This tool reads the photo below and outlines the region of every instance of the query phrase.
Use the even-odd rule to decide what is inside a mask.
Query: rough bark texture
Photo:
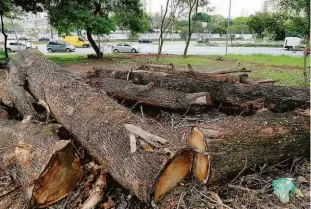
[[[302,108],[307,109],[310,105],[310,92],[309,88],[288,87],[261,85],[248,85],[236,83],[232,83],[217,81],[200,81],[196,79],[170,75],[165,75],[141,72],[132,72],[129,77],[129,80],[136,84],[141,84],[145,85],[153,82],[155,87],[164,88],[170,90],[180,91],[188,93],[199,92],[209,92],[213,98],[215,106],[221,111],[228,113],[240,114],[242,112],[248,114],[252,114],[261,108],[265,107],[274,112],[282,112],[291,111],[297,108]],[[126,79],[128,73],[121,71],[106,71],[104,70],[100,72],[100,77],[112,77],[118,79]]]
[[[19,192],[23,198],[19,200],[22,205],[36,206],[40,207],[51,204],[68,195],[77,185],[81,181],[82,173],[78,163],[75,159],[72,145],[69,140],[60,140],[57,134],[61,126],[55,125],[34,124],[30,123],[22,124],[18,122],[5,119],[0,119],[0,157],[1,165],[0,170],[2,174],[7,173],[14,176],[18,183],[15,187],[15,189],[20,187]],[[5,195],[4,199],[0,198],[0,202],[7,202]]]
[[[27,50],[16,55],[10,63],[10,69],[9,82],[15,85],[27,85],[27,88],[38,101],[43,99],[48,105],[54,118],[75,136],[76,140],[80,142],[98,162],[105,165],[113,178],[127,189],[131,191],[142,201],[148,201],[152,200],[152,194],[159,175],[168,164],[170,162],[175,160],[168,156],[163,148],[168,148],[173,154],[182,149],[183,142],[166,129],[151,120],[143,120],[130,112],[105,94],[97,91],[86,84],[79,78],[67,71],[62,70],[59,66],[47,60],[42,54],[37,51]],[[155,135],[160,136],[168,141],[165,145],[158,146],[153,153],[148,153],[141,149],[132,154],[130,146],[130,135],[132,134],[125,126],[129,124],[136,126],[146,131]],[[193,157],[185,150],[182,154],[186,159]],[[22,112],[27,112],[22,105],[18,109]]]
[[[168,76],[181,76],[187,78],[192,78],[197,80],[208,81],[213,80],[213,81],[236,82],[240,84],[241,80],[239,76],[231,75],[220,74],[216,72],[214,73],[200,73],[196,71],[193,70],[189,71],[182,71],[174,70],[173,71],[174,67],[171,63],[171,65],[167,65],[165,69],[165,67],[157,67],[153,65],[143,65],[139,67],[136,71],[133,71],[133,73],[139,72],[143,73],[143,72],[157,75]],[[95,69],[95,72],[107,71],[104,73],[113,72],[113,70],[101,69]],[[146,71],[152,71],[150,72],[144,72]]]
[[[188,110],[192,106],[212,106],[212,99],[209,93],[204,92],[196,93],[187,93],[175,91],[171,91],[164,89],[158,88],[154,88],[151,83],[147,85],[140,85],[132,84],[126,81],[118,79],[106,78],[104,79],[90,79],[86,82],[90,84],[90,85],[106,92],[108,96],[122,100],[132,101],[137,103],[144,104],[156,107],[168,108],[174,110]]]
[[[210,183],[222,181],[234,178],[237,174],[243,170],[244,166],[247,168],[254,168],[255,165],[262,165],[266,164],[273,165],[283,160],[305,155],[309,156],[310,140],[310,126],[309,117],[299,116],[292,113],[272,113],[266,110],[249,117],[228,117],[220,118],[216,121],[200,125],[198,125],[199,130],[204,134],[206,142],[206,155],[210,155],[212,168],[212,175]],[[182,133],[186,130],[180,129],[179,131]]]

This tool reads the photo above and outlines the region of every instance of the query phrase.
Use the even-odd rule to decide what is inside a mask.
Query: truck
[[[66,43],[75,47],[81,47],[86,48],[90,47],[90,43],[82,37],[80,36],[75,35],[77,36],[65,36],[61,38],[61,42],[62,41]]]
[[[283,47],[291,51],[300,46],[301,44],[301,39],[297,37],[286,37],[284,41]]]

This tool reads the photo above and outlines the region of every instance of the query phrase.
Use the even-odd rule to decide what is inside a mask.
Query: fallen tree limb
[[[89,153],[96,160],[107,167],[107,170],[116,181],[136,195],[140,200],[148,202],[153,200],[158,201],[164,194],[175,186],[189,173],[192,163],[192,151],[186,149],[186,143],[176,137],[171,131],[166,129],[155,123],[152,123],[142,119],[132,113],[105,94],[97,91],[86,84],[80,78],[69,72],[63,70],[57,65],[51,62],[37,51],[27,50],[16,55],[10,63],[10,67],[9,82],[14,86],[26,86],[26,89],[35,97],[37,101],[43,100],[48,105],[53,117],[69,131],[73,134],[75,138]],[[130,139],[131,132],[126,129],[126,124],[132,124],[151,134],[156,135],[167,140],[167,144],[157,148],[154,153],[148,153],[141,149],[131,154]],[[33,115],[33,110],[29,111],[22,106],[17,106],[21,113],[28,115]],[[167,156],[163,148],[169,148],[172,152],[174,156]]]
[[[60,125],[37,125],[29,123],[25,124],[0,118],[0,154],[1,166],[0,170],[7,170],[12,176],[16,175],[16,180],[23,188],[19,191],[23,197],[21,204],[24,206],[27,205],[30,207],[44,207],[53,203],[65,197],[75,188],[82,178],[82,172],[79,166],[79,162],[75,159],[72,145],[69,140],[60,140],[57,135]]]
[[[230,114],[238,114],[243,113],[248,114],[252,114],[264,107],[265,107],[274,112],[282,112],[291,111],[297,108],[307,109],[310,105],[310,92],[309,88],[303,87],[290,87],[261,85],[247,85],[236,83],[213,81],[200,81],[195,79],[178,76],[162,76],[157,74],[132,72],[129,80],[136,84],[146,85],[153,82],[154,87],[163,88],[170,90],[189,93],[198,92],[209,92],[213,99],[214,105],[221,111]],[[105,78],[110,77],[125,80],[127,73],[124,71],[103,70],[99,72],[101,78]]]
[[[152,75],[165,76],[169,77],[173,76],[188,78],[192,78],[197,80],[206,81],[220,81],[227,82],[240,83],[240,77],[238,76],[228,75],[222,74],[204,73],[200,73],[196,71],[169,71],[165,70],[157,71],[151,71],[140,69],[127,72],[128,71],[117,71],[105,69],[98,68],[94,68],[94,71],[90,72],[89,73],[88,77],[95,77],[99,75],[100,74],[105,73],[107,78],[108,77],[120,79],[121,76],[123,80],[133,80],[138,79],[139,81],[139,75],[137,78],[136,76],[143,73]]]
[[[251,70],[247,70],[246,68],[240,68],[236,69],[230,69],[220,70],[207,72],[210,74],[227,74],[231,73],[244,72],[251,72]]]
[[[201,106],[212,106],[212,99],[209,93],[204,92],[196,93],[187,93],[175,91],[170,91],[165,89],[152,87],[152,83],[148,85],[140,85],[132,84],[122,80],[109,78],[103,79],[97,79],[91,78],[86,82],[93,86],[104,91],[111,97],[119,99],[122,101],[124,100],[131,101],[138,103],[145,104],[156,107],[168,108],[174,110],[188,110],[192,105]]]
[[[308,156],[310,144],[310,123],[308,117],[298,116],[292,113],[272,113],[267,110],[249,117],[227,117],[208,123],[197,126],[202,135],[194,132],[188,136],[188,141],[193,147],[198,149],[202,152],[203,156],[209,156],[211,161],[212,166],[211,179],[210,183],[222,181],[226,181],[235,177],[237,173],[245,170],[244,167],[249,168],[253,168],[257,165],[274,164],[286,159],[294,159],[295,157]],[[208,170],[204,170],[194,169],[195,175],[199,180],[204,180],[204,177],[208,177]],[[193,162],[198,164],[193,166],[208,167],[208,161],[204,162],[204,158]],[[182,128],[178,131],[182,134],[185,130]]]

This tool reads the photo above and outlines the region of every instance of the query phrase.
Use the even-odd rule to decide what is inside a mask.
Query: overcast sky
[[[248,16],[255,13],[257,11],[258,11],[262,10],[263,2],[265,0],[232,0],[232,8],[231,15],[232,17],[243,16]],[[228,16],[229,2],[229,0],[210,0],[211,4],[211,6],[215,7],[215,10],[211,13],[216,14],[220,14],[226,17]],[[151,11],[149,6],[151,1],[151,9],[152,13],[159,12],[160,12],[161,8],[161,5],[165,6],[166,0],[144,0],[147,2],[147,12]]]

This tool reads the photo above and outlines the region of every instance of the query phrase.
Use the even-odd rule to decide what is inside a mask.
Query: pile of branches
[[[155,206],[186,177],[190,175],[203,184],[210,185],[229,180],[242,170],[258,165],[278,162],[284,159],[307,155],[310,146],[309,119],[308,113],[309,105],[309,88],[280,87],[266,82],[251,81],[244,73],[248,70],[242,68],[242,75],[227,75],[233,69],[204,74],[195,72],[190,66],[188,72],[180,72],[170,65],[145,65],[134,71],[120,71],[104,69],[95,69],[83,78],[69,72],[51,62],[38,52],[27,50],[16,55],[10,62],[7,89],[14,107],[0,106],[0,142],[1,176],[7,176],[7,186],[2,189],[0,195],[0,208],[22,208],[25,204],[30,208],[38,207],[43,208],[51,205],[64,204],[70,208],[94,208],[101,200],[105,191],[107,174],[138,199],[148,205]],[[9,119],[12,115],[8,108],[16,108],[22,121]],[[61,201],[65,196],[71,203]],[[102,205],[102,209],[111,207]],[[87,175],[88,182],[84,180]]]

